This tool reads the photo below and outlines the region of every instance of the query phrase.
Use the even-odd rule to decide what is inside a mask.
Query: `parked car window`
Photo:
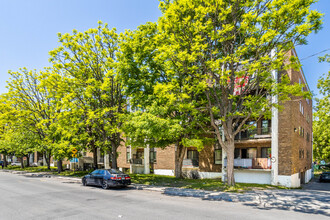
[[[95,175],[99,173],[99,170],[96,170],[91,173],[91,174]]]
[[[101,175],[105,175],[105,170],[99,170],[99,174]]]
[[[114,169],[110,169],[107,171],[111,174],[124,174],[124,173],[118,170]]]

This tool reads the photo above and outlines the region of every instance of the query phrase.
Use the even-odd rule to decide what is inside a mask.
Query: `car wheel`
[[[87,184],[86,179],[83,179],[82,182],[83,186],[87,186]]]
[[[108,184],[106,180],[103,180],[102,183],[102,188],[104,189],[108,189]]]

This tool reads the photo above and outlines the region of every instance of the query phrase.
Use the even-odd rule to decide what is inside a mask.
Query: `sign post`
[[[75,164],[76,166],[75,162],[76,164],[77,152],[78,152],[76,148],[72,149],[72,154],[74,167],[73,168],[73,172],[75,172]]]

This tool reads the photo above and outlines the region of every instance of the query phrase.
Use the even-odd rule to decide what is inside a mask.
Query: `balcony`
[[[247,158],[245,159],[234,159],[234,168],[253,169],[271,169],[271,162],[270,158]],[[224,162],[224,166],[227,167],[227,159],[225,159]]]
[[[129,160],[130,164],[134,164],[141,165],[143,164],[143,159],[140,158],[136,159],[138,158],[132,159],[134,158],[130,159]]]
[[[271,138],[271,127],[266,127],[262,128],[258,128],[245,131],[241,132],[240,132],[235,136],[235,140],[241,140],[256,139],[260,139]]]

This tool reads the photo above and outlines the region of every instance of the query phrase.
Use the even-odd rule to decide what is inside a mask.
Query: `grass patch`
[[[260,184],[236,183],[236,185],[230,187],[225,184],[219,179],[179,179],[172,176],[166,176],[150,174],[130,174],[132,182],[137,184],[141,184],[155,186],[176,187],[180,188],[193,189],[205,190],[210,191],[236,192],[244,192],[254,190],[277,189],[289,189],[285,187],[268,185]]]
[[[56,175],[70,177],[82,177],[88,174],[89,173],[91,172],[89,171],[70,171],[66,170],[60,173],[53,173]]]
[[[22,171],[24,171],[34,173],[43,172],[49,174],[62,176],[73,177],[81,177],[89,173],[89,171],[73,171],[67,170],[63,171],[60,173],[57,172],[57,167],[51,167],[50,171],[46,166],[32,167],[28,167],[22,168],[19,166],[12,166],[10,165],[3,169],[9,170]]]
[[[12,166],[10,165],[6,167],[3,169],[12,170],[19,171],[36,172],[53,172],[57,170],[57,168],[51,167],[51,170],[48,169],[47,166],[31,167],[26,167],[22,168],[19,166]]]

